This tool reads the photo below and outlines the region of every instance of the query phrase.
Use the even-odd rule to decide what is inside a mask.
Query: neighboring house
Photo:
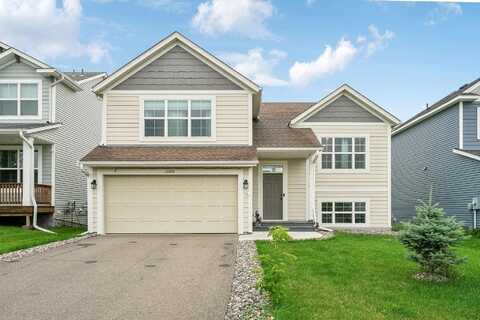
[[[467,208],[473,199],[480,197],[480,78],[463,86],[395,128],[392,134],[392,168],[393,172],[392,185],[393,212],[395,220],[406,220],[415,216],[415,207],[419,204],[418,200],[428,201],[431,189],[434,202],[439,204],[449,216],[454,216],[466,226],[474,227],[474,211]]]
[[[255,212],[265,221],[280,223],[309,223],[311,228],[315,220],[323,226],[384,229],[390,227],[390,143],[391,127],[399,123],[397,119],[347,85],[343,85],[317,103],[262,103],[260,87],[180,34],[175,32],[134,59],[94,87],[94,91],[103,98],[103,143],[82,159],[81,164],[88,173],[89,185],[89,232],[107,233],[252,233]]]
[[[101,140],[101,103],[90,88],[104,78],[105,73],[89,73],[87,78],[80,73],[63,73],[13,47],[0,42],[0,216],[27,216],[27,225],[30,221],[35,201],[44,223],[56,212],[60,215],[75,203],[77,207],[86,205],[86,179],[78,165],[78,161]]]

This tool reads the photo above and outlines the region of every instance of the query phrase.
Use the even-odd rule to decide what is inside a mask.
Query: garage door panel
[[[237,176],[115,176],[105,178],[105,197],[106,233],[235,233],[237,228]]]

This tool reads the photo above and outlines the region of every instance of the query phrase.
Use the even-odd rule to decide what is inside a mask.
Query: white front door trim
[[[277,160],[269,160],[263,161],[261,159],[258,168],[258,207],[263,221],[288,221],[288,161],[282,160],[283,161]],[[282,178],[283,186],[283,192],[285,195],[283,198],[283,204],[282,202],[283,210],[283,215],[282,220],[264,220],[263,217],[263,165],[281,165],[283,168]]]

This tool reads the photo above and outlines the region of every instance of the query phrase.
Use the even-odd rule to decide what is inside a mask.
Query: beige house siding
[[[258,167],[254,168],[253,177],[254,184],[253,191],[253,211],[254,213],[257,209],[261,215],[263,207],[263,197],[259,194],[263,188],[259,185],[264,182],[260,174],[259,176],[259,170],[261,170],[261,165],[269,163],[274,163],[285,162],[287,166],[286,170],[287,178],[287,191],[286,189],[287,212],[284,213],[289,221],[305,221],[306,213],[306,199],[307,195],[306,190],[306,159],[290,159],[288,160],[259,160],[260,162]]]
[[[106,108],[105,112],[106,120],[105,127],[105,144],[139,144],[146,143],[141,140],[140,133],[140,106],[141,96],[137,95],[131,95],[117,94],[110,92],[104,96]],[[236,94],[220,94],[215,96],[216,130],[216,140],[208,143],[210,144],[239,145],[245,145],[249,144],[250,117],[249,114],[249,94],[245,93],[240,93]]]
[[[248,168],[216,169],[194,169],[190,168],[180,169],[175,169],[175,173],[171,173],[171,169],[158,168],[146,169],[132,169],[128,168],[120,169],[107,168],[103,169],[92,169],[92,173],[89,182],[94,179],[96,179],[98,185],[96,189],[88,188],[89,198],[93,201],[89,204],[88,213],[88,224],[89,232],[100,232],[99,228],[100,212],[99,208],[101,205],[103,190],[103,182],[102,176],[107,175],[129,174],[138,176],[145,175],[173,175],[177,174],[182,175],[188,174],[195,175],[214,175],[218,174],[231,175],[239,175],[241,183],[248,178]],[[252,194],[241,186],[238,190],[238,197],[242,196],[239,212],[242,223],[243,233],[251,232],[250,205],[251,202],[249,198]]]
[[[389,156],[390,134],[389,126],[384,124],[340,125],[317,125],[311,127],[319,139],[324,136],[346,136],[365,135],[368,140],[368,148],[367,159],[369,168],[367,172],[357,173],[341,173],[341,171],[327,172],[322,172],[319,160],[316,175],[316,209],[318,214],[320,214],[320,201],[340,199],[349,200],[367,200],[369,205],[368,215],[366,227],[372,227],[385,228],[390,226],[389,182],[389,170],[390,162]]]
[[[293,159],[288,161],[288,190],[287,194],[288,202],[288,220],[296,220],[305,221],[306,215],[306,195],[307,197],[306,188],[306,159]]]

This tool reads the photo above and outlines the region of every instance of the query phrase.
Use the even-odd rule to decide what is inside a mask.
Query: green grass
[[[20,227],[6,226],[0,226],[0,254],[22,249],[28,248],[55,241],[68,239],[76,236],[85,231],[83,228],[73,228],[61,227],[50,229],[57,234],[51,234],[36,230],[28,230]]]
[[[276,249],[269,242],[257,242],[257,247],[260,255],[270,256],[270,259],[262,258],[262,266],[267,272],[272,266],[270,261],[282,261],[282,251],[296,255],[298,259],[294,261],[288,260],[287,272],[282,280],[285,287],[283,297],[273,306],[275,319],[466,319],[480,319],[480,237],[473,237],[465,242],[458,250],[459,255],[468,257],[467,263],[457,267],[457,277],[446,283],[431,283],[414,280],[411,276],[418,270],[416,265],[406,259],[406,252],[397,239],[391,236],[338,234],[334,238],[322,241],[303,241],[280,243]]]

